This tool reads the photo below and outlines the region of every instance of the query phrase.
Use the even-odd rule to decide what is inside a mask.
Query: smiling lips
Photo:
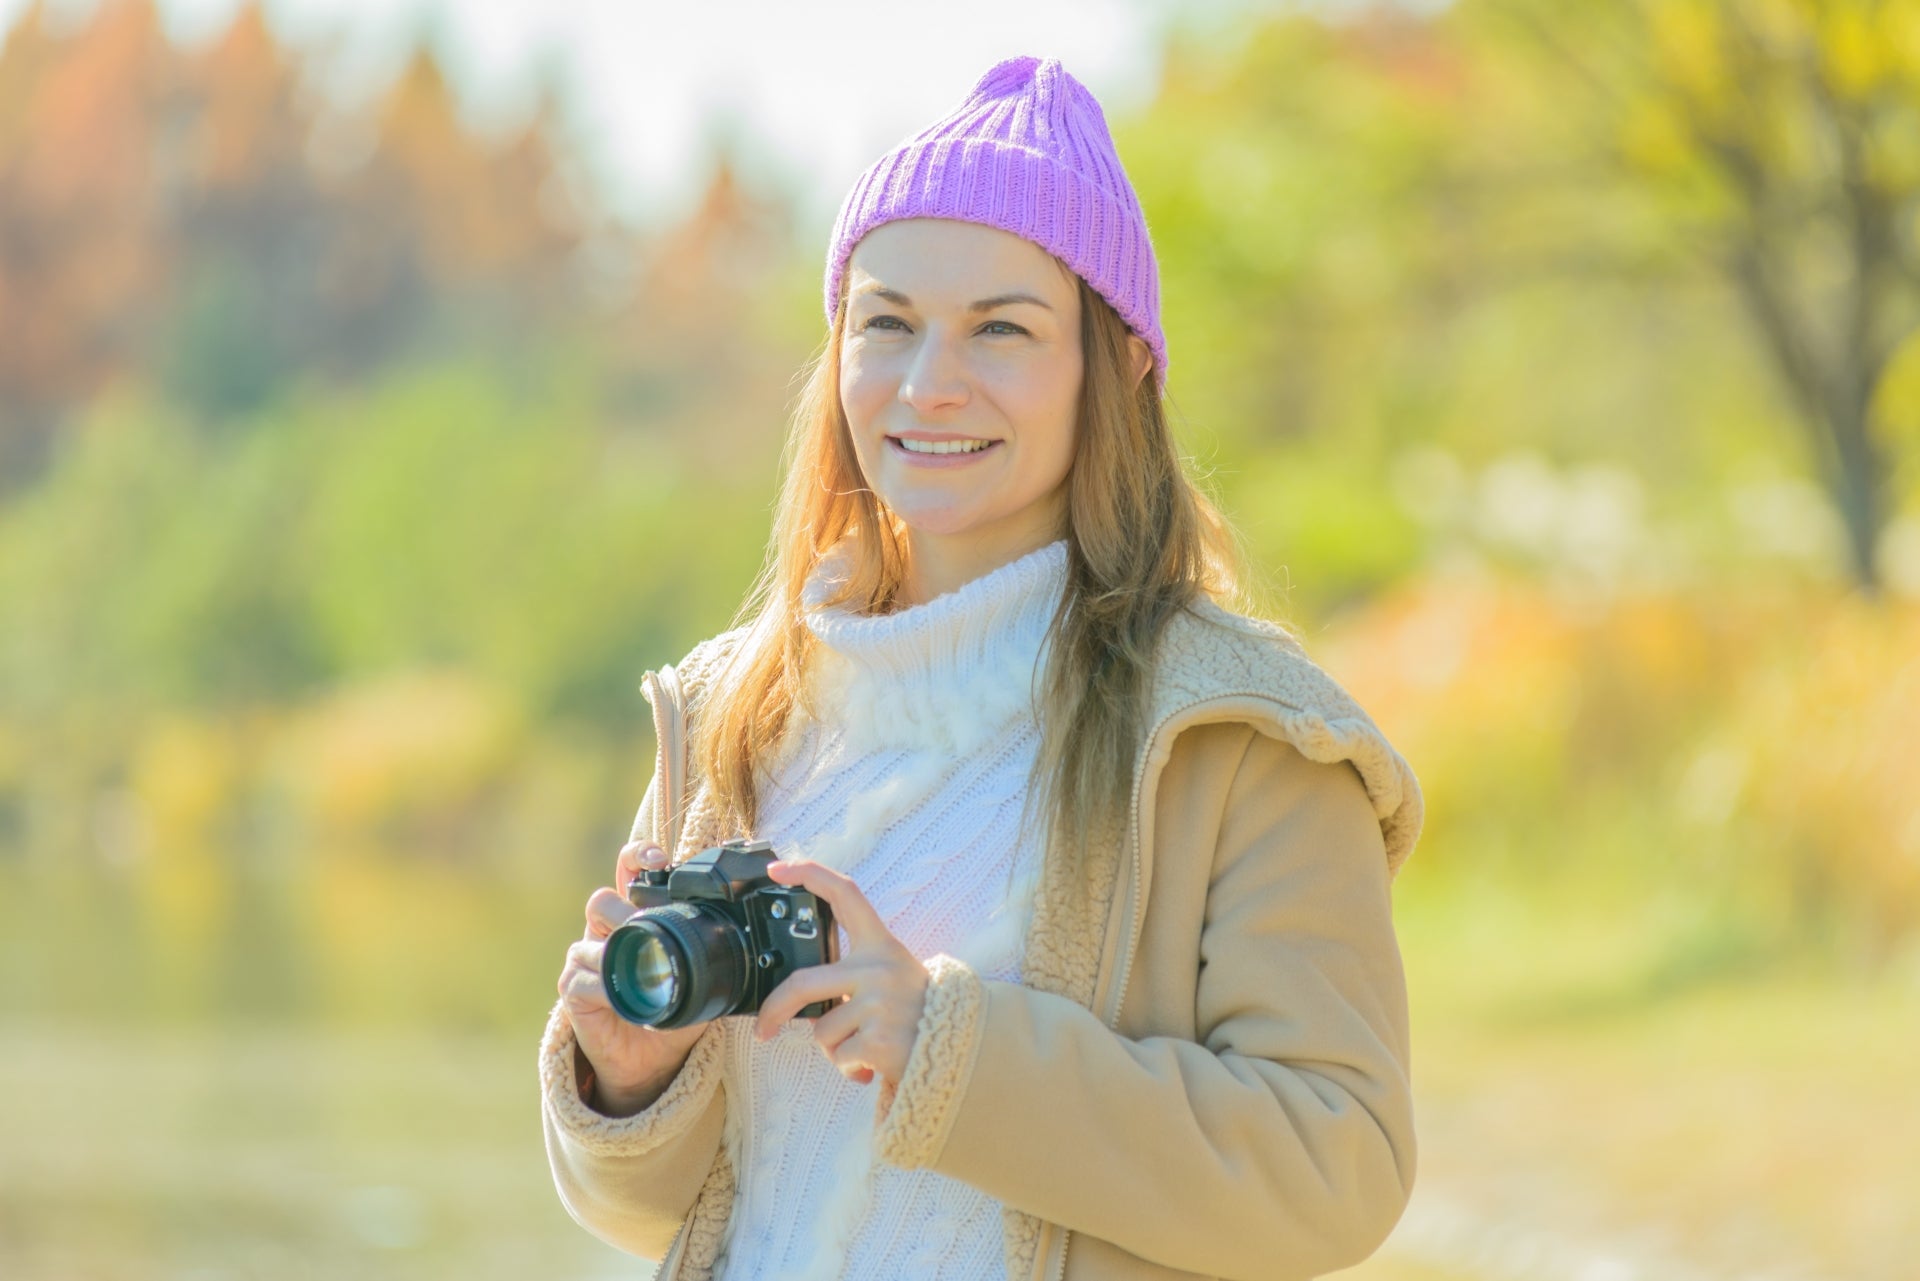
[[[939,454],[965,452],[973,452],[988,447],[992,442],[980,439],[944,441],[923,441],[901,437],[901,446],[911,452],[926,454]]]
[[[999,445],[1000,441],[956,436],[933,437],[916,435],[912,437],[887,437],[889,450],[902,459],[921,466],[950,466],[962,464],[988,452]]]

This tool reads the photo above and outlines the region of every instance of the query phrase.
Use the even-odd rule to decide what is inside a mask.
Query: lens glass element
[[[679,986],[668,939],[636,920],[616,930],[608,939],[602,966],[609,998],[618,1013],[630,1021],[653,1025],[669,1014],[675,1005]]]

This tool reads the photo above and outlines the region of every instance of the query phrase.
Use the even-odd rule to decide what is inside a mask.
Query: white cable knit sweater
[[[822,607],[827,588],[844,570],[837,554],[824,559],[804,594],[807,622],[821,642],[813,688],[818,717],[798,720],[761,800],[760,834],[783,855],[814,859],[850,874],[894,934],[922,961],[942,952],[964,959],[984,977],[1018,982],[1021,950],[1041,859],[1038,832],[1017,830],[1039,734],[1032,707],[1032,683],[1065,581],[1066,542],[1036,550],[923,605],[873,617]],[[721,1281],[809,1279],[967,1281],[1005,1277],[1001,1204],[964,1183],[930,1171],[898,1169],[872,1159],[873,1089],[844,1079],[811,1038],[811,1020],[793,1019],[765,1044],[754,1041],[750,1018],[723,1019],[728,1145],[741,1181],[716,1277]]]

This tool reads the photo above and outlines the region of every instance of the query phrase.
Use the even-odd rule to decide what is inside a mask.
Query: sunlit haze
[[[277,38],[311,54],[329,96],[345,104],[366,99],[395,74],[414,45],[425,42],[442,58],[475,125],[507,125],[525,116],[543,78],[554,87],[566,125],[619,217],[653,226],[683,213],[701,187],[714,138],[725,136],[745,163],[795,192],[804,215],[815,222],[830,219],[842,194],[872,158],[961,98],[982,68],[1020,52],[1059,57],[1117,114],[1149,98],[1157,72],[1161,31],[1177,9],[1169,0],[1064,0],[1040,6],[1018,0],[979,0],[971,5],[881,7],[844,0],[687,4],[506,0],[452,7],[434,0],[269,0],[264,7]],[[231,22],[238,0],[160,0],[170,33],[185,44],[210,39]],[[1251,0],[1208,0],[1176,6],[1188,24],[1266,6]],[[47,11],[55,22],[79,22],[102,0],[48,0]],[[0,28],[10,28],[29,7],[26,0],[0,0]]]

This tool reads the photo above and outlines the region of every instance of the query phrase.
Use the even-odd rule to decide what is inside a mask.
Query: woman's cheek
[[[876,359],[872,352],[856,349],[843,356],[840,374],[842,400],[850,419],[857,424],[869,415],[865,411],[884,400],[887,393],[885,382],[884,361]]]

